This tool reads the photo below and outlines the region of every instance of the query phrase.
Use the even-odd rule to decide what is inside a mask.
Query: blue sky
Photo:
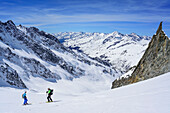
[[[0,0],[0,21],[4,22],[8,20],[13,20],[16,25],[21,24],[25,26],[33,26],[37,27],[42,30],[52,33],[63,32],[80,32],[78,31],[87,32],[99,32],[110,33],[114,31],[117,31],[122,33],[127,34],[134,32],[140,35],[147,35],[152,36],[156,31],[160,21],[164,21],[163,24],[163,28],[166,34],[170,37],[170,0]]]

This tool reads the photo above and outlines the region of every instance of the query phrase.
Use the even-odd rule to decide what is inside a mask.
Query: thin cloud
[[[68,0],[46,1],[47,0],[37,1],[29,0],[31,1],[13,2],[5,2],[2,4],[0,4],[0,19],[3,20],[12,20],[16,23],[18,24],[22,24],[28,26],[49,26],[53,25],[62,24],[77,23],[83,26],[88,22],[91,23],[89,26],[97,26],[98,23],[103,22],[137,22],[150,23],[163,21],[170,22],[170,7],[168,7],[169,2],[168,1],[170,0],[144,0],[140,1],[136,0],[85,0],[71,0],[73,1]],[[100,24],[99,26],[104,26],[104,24]],[[42,3],[47,3],[45,4],[40,4]],[[96,24],[91,24],[94,23]]]
[[[65,15],[49,14],[41,15],[31,14],[31,15],[24,17],[15,17],[14,20],[18,23],[38,23],[40,25],[57,24],[62,23],[79,22],[92,22],[107,21],[105,22],[114,21],[121,21],[138,22],[158,22],[163,20],[164,21],[170,22],[170,18],[169,16],[163,17],[158,15],[142,16],[143,15],[128,14],[110,15],[98,14],[94,15],[90,14],[74,15],[70,16],[71,15]]]

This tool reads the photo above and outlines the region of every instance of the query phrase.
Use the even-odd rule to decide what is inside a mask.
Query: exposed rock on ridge
[[[150,41],[149,45],[140,61],[139,62],[137,66],[130,77],[123,77],[120,79],[115,80],[112,84],[112,88],[116,88],[122,86],[134,83],[151,78],[158,76],[167,72],[170,72],[170,41],[168,37],[167,37],[162,29],[162,22],[161,22],[156,33],[156,35],[153,35],[151,42]]]
[[[9,84],[13,86],[15,86],[19,88],[27,88],[25,84],[24,84],[22,80],[19,76],[17,72],[8,65],[6,63],[4,64],[0,64],[0,79],[2,79],[2,80],[7,82]]]
[[[111,67],[104,65],[82,53],[75,52],[68,48],[62,45],[56,37],[51,34],[45,32],[38,29],[34,27],[25,27],[21,25],[17,26],[10,20],[4,23],[0,21],[0,87],[5,86],[23,88],[29,88],[33,87],[29,84],[32,83],[32,84],[36,83],[33,78],[37,77],[46,81],[51,82],[56,82],[61,79],[69,80],[73,80],[74,78],[78,78],[82,76],[93,76],[94,81],[103,75],[105,76],[112,77],[115,72]],[[94,75],[94,70],[97,70],[95,74]]]

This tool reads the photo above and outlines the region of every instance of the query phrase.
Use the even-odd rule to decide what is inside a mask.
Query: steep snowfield
[[[22,101],[21,95],[24,91],[24,90],[5,87],[0,87],[0,113],[170,113],[170,108],[169,110],[170,102],[170,72],[163,75],[144,81],[112,90],[109,89],[109,85],[107,83],[95,81],[91,82],[86,76],[78,79],[74,79],[73,81],[61,80],[56,84],[45,81],[40,78],[31,78],[38,84],[32,84],[32,86],[35,86],[35,89],[30,89],[27,94],[29,101],[33,105],[23,106]],[[45,103],[46,99],[45,91],[48,86],[54,88],[54,94],[52,97],[55,102],[51,103]],[[40,86],[39,81],[42,85]]]

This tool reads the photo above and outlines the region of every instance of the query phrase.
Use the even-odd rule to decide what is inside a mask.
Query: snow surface
[[[134,33],[128,34],[122,34],[116,31],[115,32],[106,34],[102,33],[98,33],[74,32],[67,32],[55,34],[56,37],[67,47],[77,48],[77,49],[82,51],[86,54],[93,58],[97,57],[103,60],[106,60],[113,65],[114,68],[118,69],[123,72],[129,71],[128,70],[129,68],[135,66],[141,58],[145,51],[150,41],[151,37],[145,36],[140,36]]]
[[[57,83],[53,83],[45,81],[43,79],[34,77],[30,78],[32,82],[33,81],[37,81],[30,85],[36,89],[31,89],[27,90],[28,102],[33,104],[31,105],[23,106],[22,104],[23,100],[22,100],[21,96],[24,91],[23,89],[19,89],[4,87],[0,87],[0,113],[170,113],[170,108],[169,110],[170,102],[170,72],[163,75],[144,81],[140,82],[130,85],[119,88],[113,89],[109,89],[110,86],[108,84],[101,81],[100,82],[96,81],[90,81],[88,76],[82,77],[78,79],[74,79],[73,81],[61,80]],[[48,87],[54,88],[54,94],[52,97],[55,102],[51,103],[45,103],[46,99],[46,95],[45,92]]]

